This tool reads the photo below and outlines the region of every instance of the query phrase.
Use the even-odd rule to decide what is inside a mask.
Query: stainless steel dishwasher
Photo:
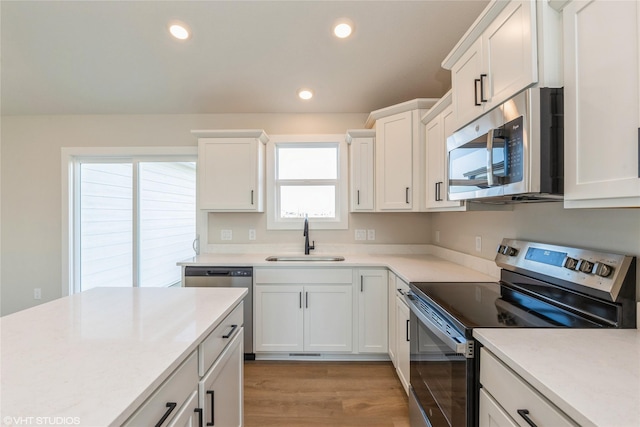
[[[248,293],[243,302],[244,320],[244,344],[245,360],[255,360],[255,355],[253,349],[253,267],[227,267],[187,266],[185,269],[185,287],[234,287],[247,288]]]

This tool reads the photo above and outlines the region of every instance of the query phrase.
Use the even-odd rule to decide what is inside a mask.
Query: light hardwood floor
[[[246,427],[280,426],[284,427],[305,426],[321,426],[344,427],[357,426],[380,427],[408,427],[408,400],[391,362],[330,362],[246,361],[244,368],[244,421]]]

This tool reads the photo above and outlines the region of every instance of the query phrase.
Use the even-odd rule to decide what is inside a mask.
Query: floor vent
[[[319,353],[289,353],[289,356],[292,357],[321,357],[321,354]]]

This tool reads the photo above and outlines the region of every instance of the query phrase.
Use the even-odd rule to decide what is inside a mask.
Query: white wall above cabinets
[[[563,10],[564,47],[565,153],[565,187],[564,206],[568,208],[632,207],[640,207],[640,109],[639,105],[640,91],[640,4],[636,1],[616,1],[571,1]]]
[[[537,82],[542,86],[561,87],[559,46],[555,35],[558,35],[561,22],[560,14],[551,8],[546,1],[492,1],[442,63],[443,68],[452,70],[452,105],[454,117],[455,129],[462,127],[485,112],[494,108],[523,89]]]
[[[375,210],[385,212],[424,211],[424,193],[423,188],[425,180],[424,149],[424,127],[420,121],[421,116],[436,103],[438,99],[417,99],[372,112],[367,121],[367,127],[375,125]]]
[[[422,121],[425,125],[426,155],[425,207],[427,211],[466,210],[464,201],[454,201],[448,200],[448,183],[446,139],[455,131],[451,101],[452,95],[450,90],[422,117]]]
[[[348,130],[346,140],[349,145],[350,198],[350,212],[369,212],[374,210],[374,160],[375,130],[371,129],[360,129],[356,130]]]
[[[269,140],[263,130],[195,130],[191,132],[198,137],[198,205],[200,210],[231,212],[264,212],[265,143]]]

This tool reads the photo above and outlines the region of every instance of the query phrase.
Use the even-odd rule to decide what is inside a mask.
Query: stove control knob
[[[508,246],[504,246],[503,252],[502,253],[507,256],[515,256],[518,252],[519,251],[515,248]]]
[[[583,272],[584,273],[592,273],[593,271],[594,264],[591,262],[584,260],[580,260],[579,266],[578,267],[579,271]]]
[[[608,277],[612,274],[614,269],[610,266],[606,264],[600,262],[595,264],[595,268],[594,273],[599,276],[604,277]]]
[[[567,257],[564,263],[563,267],[564,267],[571,270],[575,270],[578,264],[578,260],[570,257]]]

